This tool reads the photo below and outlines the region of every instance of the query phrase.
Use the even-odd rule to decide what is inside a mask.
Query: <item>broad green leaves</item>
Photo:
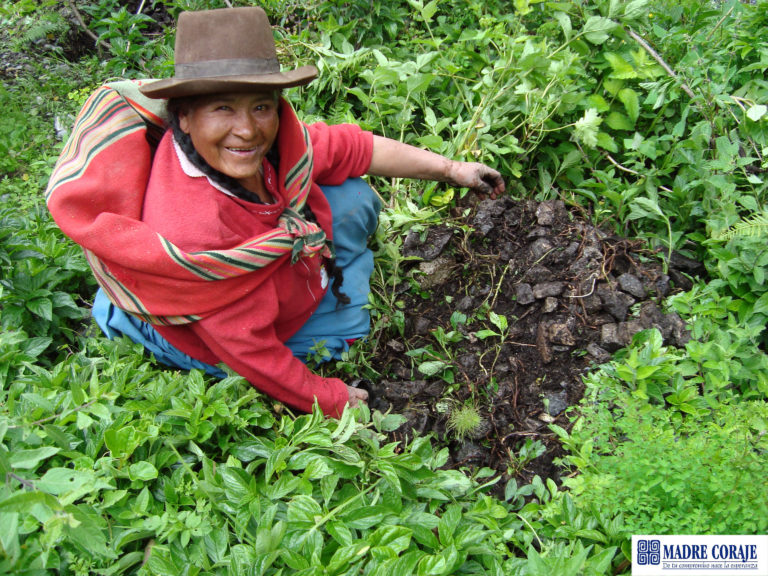
[[[26,469],[35,468],[43,461],[59,452],[60,448],[49,446],[39,448],[22,450],[12,453],[8,459],[10,466],[16,469]]]
[[[600,16],[590,16],[586,21],[582,30],[581,34],[590,42],[597,45],[605,43],[610,36],[610,33],[617,27],[617,23],[607,18]]]

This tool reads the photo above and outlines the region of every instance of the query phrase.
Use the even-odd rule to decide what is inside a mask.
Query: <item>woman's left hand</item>
[[[483,164],[476,162],[466,162],[454,161],[450,167],[448,183],[453,186],[469,188],[474,192],[480,194],[488,194],[493,200],[505,192],[505,184],[499,172]]]

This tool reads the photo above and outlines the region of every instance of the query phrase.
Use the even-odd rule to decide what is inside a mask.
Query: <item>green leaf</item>
[[[423,555],[422,550],[411,550],[386,566],[386,570],[384,570],[380,573],[390,576],[411,576],[415,573],[416,567]]]
[[[441,554],[436,554],[434,555],[427,555],[422,558],[418,565],[417,576],[434,576],[446,574],[446,571],[451,568],[447,564],[446,558]]]
[[[26,302],[26,307],[33,313],[51,322],[53,318],[53,308],[51,300],[48,298],[35,298]]]
[[[48,470],[42,478],[36,483],[36,487],[45,492],[56,495],[60,495],[76,491],[87,484],[95,481],[95,473],[91,470],[75,470],[59,467]]]
[[[431,195],[429,199],[429,204],[433,206],[440,207],[448,205],[453,201],[455,194],[455,189],[451,188],[447,188],[444,192],[436,192]]]
[[[592,540],[603,543],[607,543],[606,536],[601,532],[597,530],[591,529],[581,529],[575,532],[575,536]]]
[[[437,11],[438,4],[438,0],[432,0],[422,9],[421,14],[425,21],[426,22],[430,22]]]
[[[322,516],[322,510],[320,506],[315,500],[308,496],[302,495],[297,495],[288,503],[287,512],[288,521],[315,523],[316,517]]]
[[[604,132],[599,132],[597,136],[597,145],[602,148],[609,151],[614,153],[618,152],[618,146],[613,138],[608,134]]]
[[[424,114],[425,122],[430,128],[434,129],[437,123],[437,119],[435,113],[428,105],[425,109]]]
[[[114,457],[119,458],[127,457],[131,455],[137,446],[136,431],[131,425],[119,428],[110,428],[104,432],[104,442]]]
[[[500,336],[498,333],[492,330],[488,329],[485,329],[475,332],[475,336],[479,339],[483,340],[494,336]]]
[[[617,551],[617,547],[609,547],[597,553],[588,559],[588,564],[594,574],[605,574],[609,572],[613,559]]]
[[[604,97],[598,94],[592,94],[587,98],[589,107],[594,108],[601,113],[607,112],[610,108],[610,104],[606,101]]]
[[[513,2],[515,10],[520,16],[524,16],[532,11],[529,4],[529,0],[514,0]]]
[[[382,526],[367,538],[368,543],[373,547],[382,546],[386,546],[396,553],[400,553],[408,549],[411,539],[413,531],[407,527],[401,526]]]
[[[610,65],[613,71],[610,75],[610,78],[617,80],[632,79],[637,78],[638,75],[631,63],[624,59],[621,55],[609,52],[605,52],[604,56]],[[605,86],[609,93],[615,93],[610,84],[606,83]],[[616,91],[620,91],[620,86],[617,86]]]
[[[100,570],[94,570],[94,572],[100,576],[111,576],[115,574],[119,574],[128,573],[128,570],[133,566],[145,560],[145,551],[134,551],[120,556],[117,562],[113,563],[110,567]]]
[[[131,465],[129,468],[129,478],[133,481],[139,480],[140,481],[146,481],[154,479],[158,477],[158,471],[152,463],[146,461],[142,461]]]
[[[339,545],[344,546],[351,545],[354,540],[352,533],[349,528],[344,522],[338,521],[332,521],[325,525],[327,530],[331,536]]]
[[[58,453],[60,449],[55,447],[48,446],[39,448],[13,451],[9,457],[9,461],[12,467],[16,469],[32,469],[37,467],[39,463]]]
[[[59,502],[53,495],[47,493],[39,492],[17,492],[6,498],[0,501],[0,513],[29,513],[32,508],[36,505],[41,505],[52,511],[62,508]]]
[[[15,512],[2,512],[0,515],[0,544],[5,552],[10,555],[15,548],[18,547],[19,533],[18,535],[19,521],[19,513]]]
[[[443,470],[437,483],[442,489],[447,490],[456,496],[467,493],[472,487],[472,481],[463,473],[457,470]]]
[[[768,315],[768,292],[765,292],[757,299],[753,305],[753,314],[759,314]]]
[[[593,44],[602,44],[608,39],[610,34],[616,27],[617,23],[607,18],[599,16],[590,16],[587,20],[582,31],[582,33],[587,40]]]
[[[76,419],[76,426],[78,430],[83,430],[89,427],[93,424],[94,420],[87,414],[83,411],[78,411]]]
[[[438,151],[442,149],[444,144],[443,138],[436,134],[426,134],[422,136],[419,136],[416,141],[423,147]]]
[[[625,88],[619,91],[618,96],[621,101],[624,105],[627,113],[633,122],[636,122],[639,116],[639,98],[637,92],[636,92],[630,88]]]
[[[560,25],[563,31],[566,41],[570,41],[572,34],[572,25],[571,20],[567,13],[558,11],[553,15]]]
[[[665,218],[664,214],[656,201],[643,197],[637,197],[632,202],[630,214],[628,215],[628,219],[633,220],[648,217],[664,220]]]
[[[403,415],[391,413],[390,414],[382,415],[380,411],[375,411],[373,417],[375,426],[377,430],[385,432],[392,432],[396,430],[405,423],[407,422],[407,418]]]
[[[427,361],[422,363],[418,365],[418,371],[427,376],[433,376],[439,374],[443,371],[449,366],[447,362],[443,361],[435,360],[437,361]]]
[[[768,114],[768,108],[766,105],[758,104],[759,105],[754,105],[749,108],[746,113],[747,117],[754,122],[758,122],[762,118]]]
[[[623,17],[630,20],[640,18],[648,13],[648,6],[649,0],[634,0],[625,5]]]
[[[370,547],[364,544],[365,543],[358,543],[348,546],[339,547],[335,552],[328,563],[327,568],[327,572],[330,574],[336,574],[349,567],[349,564],[360,559],[361,552],[367,551]]]
[[[492,323],[503,332],[508,328],[508,322],[506,317],[498,314],[492,311],[489,314],[489,318]]]
[[[218,471],[223,483],[226,497],[236,506],[240,506],[244,499],[249,493],[249,487],[251,476],[241,468],[227,467],[220,467]]]
[[[114,553],[107,548],[106,521],[90,507],[80,506],[68,506],[65,510],[66,513],[70,514],[77,525],[68,524],[64,527],[68,538],[84,550],[90,554],[102,557],[114,557]]]
[[[36,358],[46,350],[50,346],[53,341],[53,339],[49,337],[33,337],[24,341],[23,346],[24,353],[32,358]]]
[[[355,509],[343,516],[343,520],[348,527],[354,529],[366,530],[382,523],[391,513],[389,509],[384,506],[379,505],[375,506],[367,506]]]
[[[630,120],[627,116],[614,111],[609,114],[606,119],[606,123],[611,129],[616,130],[632,130],[634,127],[634,122]]]
[[[230,453],[242,462],[250,462],[258,458],[268,458],[274,449],[274,445],[272,442],[258,438],[244,441],[244,442],[231,446]]]

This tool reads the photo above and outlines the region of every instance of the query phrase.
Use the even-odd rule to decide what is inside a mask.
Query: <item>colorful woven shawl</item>
[[[124,81],[106,85],[95,92],[84,105],[52,174],[46,193],[46,201],[51,214],[64,233],[82,246],[96,279],[115,305],[147,322],[170,325],[191,323],[245,296],[266,279],[267,274],[257,272],[288,255],[293,263],[303,256],[331,256],[332,246],[321,228],[303,218],[301,213],[312,185],[313,156],[308,132],[285,100],[280,102],[280,128],[277,141],[281,161],[278,171],[278,191],[289,202],[275,229],[227,249],[191,252],[181,250],[140,220],[154,150],[164,130],[164,102],[144,97],[138,90],[139,82]]]

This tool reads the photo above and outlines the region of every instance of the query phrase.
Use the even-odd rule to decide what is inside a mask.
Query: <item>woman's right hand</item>
[[[368,400],[368,392],[364,389],[347,386],[349,397],[349,406],[353,408],[358,406],[360,402],[367,404]]]

